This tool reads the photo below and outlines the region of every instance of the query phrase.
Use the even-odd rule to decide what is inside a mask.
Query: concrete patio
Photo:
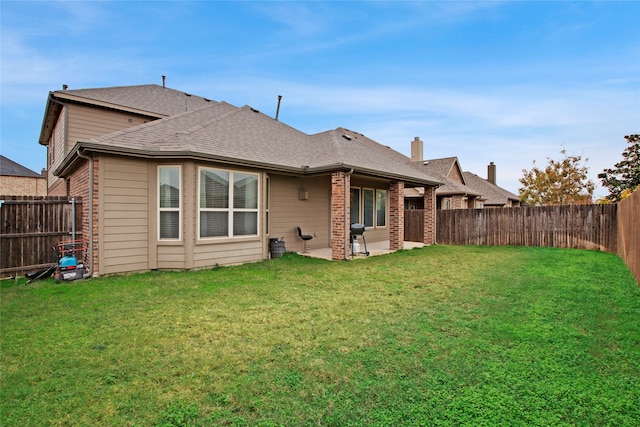
[[[386,241],[382,241],[367,243],[367,249],[369,253],[369,256],[374,256],[388,254],[396,251],[389,250],[389,242],[387,239]],[[300,255],[331,260],[331,248],[325,248],[309,249],[306,253],[301,251],[296,253]],[[404,249],[407,250],[415,248],[420,248],[426,246],[422,243],[416,242],[404,241]],[[363,254],[356,254],[350,259],[358,259],[367,258],[367,256]],[[364,251],[364,245],[361,244],[361,251]]]

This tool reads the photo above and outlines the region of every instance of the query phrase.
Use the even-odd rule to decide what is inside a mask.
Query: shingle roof
[[[402,179],[410,184],[435,185],[440,181],[412,167],[405,156],[360,134],[340,128],[310,136],[247,106],[239,108],[223,102],[213,104],[208,107],[158,120],[79,143],[80,147],[87,149],[133,155],[177,157],[194,157],[216,161],[301,173],[325,172],[329,170],[354,168],[357,172]]]
[[[471,172],[462,172],[468,185],[482,194],[485,198],[484,205],[493,205],[502,206],[507,205],[509,200],[519,201],[519,197],[516,195],[498,186],[493,184],[487,180]]]
[[[133,109],[148,113],[155,116],[168,116],[196,110],[210,106],[213,101],[197,96],[154,84],[126,86],[71,90],[67,89],[52,92],[52,96],[63,99],[71,99],[77,101],[84,101],[88,103],[106,103],[113,108]]]
[[[465,184],[467,182],[461,183],[449,178],[449,174],[456,165],[459,165],[457,157],[446,157],[448,158],[431,159],[418,162],[414,162],[414,164],[418,165],[427,173],[435,177],[445,184],[437,188],[436,193],[438,195],[463,195],[480,196],[481,193]],[[462,180],[465,181],[464,174]]]
[[[0,155],[0,175],[5,176],[31,177],[38,178],[42,178],[42,175],[39,174],[11,160],[4,156]]]
[[[193,111],[207,107],[216,102],[197,96],[154,84],[126,86],[72,90],[66,89],[49,92],[39,139],[40,144],[47,145],[56,122],[64,103],[78,103],[136,114],[152,118],[158,118],[167,117],[189,111]]]

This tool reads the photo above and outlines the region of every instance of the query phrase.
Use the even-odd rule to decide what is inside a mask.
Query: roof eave
[[[406,186],[411,187],[431,186],[436,187],[443,185],[439,182],[405,175],[381,172],[376,170],[364,168],[359,166],[340,163],[311,168],[307,166],[294,167],[242,159],[211,155],[189,151],[164,151],[135,149],[126,147],[115,147],[93,142],[78,142],[57,168],[52,171],[54,175],[63,177],[70,173],[77,165],[80,159],[79,153],[93,152],[102,154],[123,155],[140,158],[169,159],[182,158],[217,162],[239,166],[250,167],[256,167],[284,173],[293,173],[307,175],[330,172],[339,170],[367,175],[373,177],[404,181]]]

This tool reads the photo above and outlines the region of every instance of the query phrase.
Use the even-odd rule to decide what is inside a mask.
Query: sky
[[[489,161],[497,164],[497,184],[518,195],[523,170],[562,159],[561,150],[581,157],[596,185],[595,197],[607,195],[596,175],[620,161],[627,144],[623,136],[640,132],[640,1],[411,1],[178,1],[0,1],[0,153],[37,173],[46,167],[46,149],[38,143],[48,92],[67,86],[74,89],[161,83],[165,74],[167,87],[238,106],[249,105],[273,117],[281,94],[279,120],[310,135],[344,126],[410,157],[412,140],[417,136],[424,141],[424,159],[457,156],[462,169],[486,178]]]

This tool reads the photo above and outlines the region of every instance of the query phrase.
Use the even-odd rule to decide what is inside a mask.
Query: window
[[[352,187],[350,191],[350,220],[351,224],[356,223],[361,223],[368,227],[386,227],[387,211],[386,207],[387,191],[385,190],[364,189]]]
[[[374,190],[370,189],[363,189],[363,208],[362,206],[363,213],[363,224],[367,227],[373,227],[374,223]]]
[[[158,180],[159,226],[158,234],[160,240],[180,240],[180,221],[181,213],[180,209],[181,203],[181,168],[178,166],[162,166],[158,168]]]
[[[376,227],[382,227],[386,226],[386,190],[376,190]]]
[[[256,174],[201,168],[199,183],[199,238],[231,237],[244,236],[254,236],[258,234],[258,175]]]
[[[350,188],[350,224],[360,223],[360,188]]]

